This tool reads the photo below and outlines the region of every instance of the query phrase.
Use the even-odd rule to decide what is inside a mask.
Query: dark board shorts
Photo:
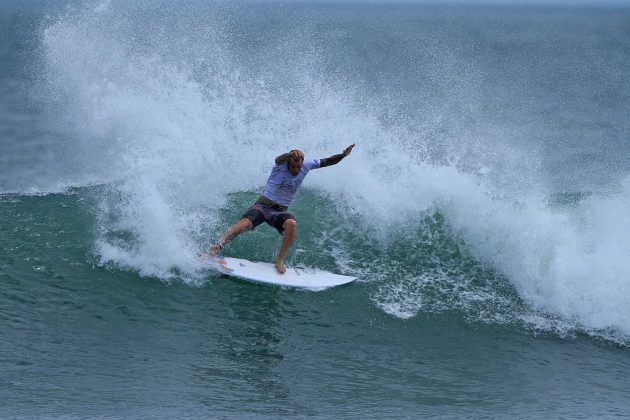
[[[253,225],[252,229],[264,222],[277,229],[280,234],[283,235],[283,225],[286,220],[291,219],[295,220],[295,217],[288,212],[285,208],[281,208],[278,206],[270,205],[266,205],[259,201],[253,204],[242,217],[250,220]]]

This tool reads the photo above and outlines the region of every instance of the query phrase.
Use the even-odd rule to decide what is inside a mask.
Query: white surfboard
[[[215,256],[208,260],[213,268],[226,275],[240,278],[251,281],[288,287],[318,290],[350,283],[356,279],[356,277],[344,276],[316,269],[292,267],[288,267],[284,274],[278,273],[274,265],[269,263],[259,262],[253,262],[243,259],[219,256]]]

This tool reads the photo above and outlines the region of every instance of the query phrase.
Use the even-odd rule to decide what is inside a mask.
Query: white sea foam
[[[500,147],[482,138],[450,138],[451,146],[444,149],[448,156],[437,164],[431,158],[432,138],[410,134],[404,127],[384,128],[375,109],[339,82],[321,83],[316,71],[304,72],[309,63],[301,63],[299,74],[284,84],[272,74],[259,71],[256,76],[240,66],[224,42],[220,26],[173,29],[171,45],[155,47],[167,39],[136,41],[134,18],[122,19],[116,8],[124,7],[112,1],[99,3],[98,7],[61,16],[45,30],[43,38],[49,93],[64,109],[61,119],[76,143],[77,158],[98,166],[101,180],[111,184],[101,203],[95,250],[101,262],[131,268],[145,275],[170,278],[176,275],[191,279],[202,278],[196,256],[224,227],[217,216],[231,193],[258,190],[262,185],[275,155],[298,146],[310,156],[321,157],[339,152],[350,143],[358,144],[352,156],[339,165],[309,176],[305,184],[336,202],[349,223],[357,219],[378,248],[383,249],[421,227],[422,218],[435,212],[442,215],[455,241],[475,259],[505,277],[533,310],[554,315],[590,330],[612,329],[630,336],[630,239],[630,179],[625,179],[622,191],[606,197],[595,196],[569,209],[549,207],[543,180],[537,179],[537,151],[527,151],[524,146]],[[425,285],[449,286],[460,302],[494,301],[503,306],[502,295],[474,286],[459,272],[449,272],[449,266],[432,272],[403,266],[386,275],[389,266],[384,261],[360,272],[382,284],[374,294],[376,304],[395,316],[410,318],[427,307]],[[487,132],[502,136],[495,126]],[[187,36],[194,38],[189,47],[184,41]],[[485,318],[501,318],[496,312]]]

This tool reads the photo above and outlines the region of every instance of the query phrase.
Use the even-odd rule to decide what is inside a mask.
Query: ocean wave
[[[183,273],[185,278],[204,278],[197,256],[231,221],[220,215],[233,194],[259,191],[276,155],[298,146],[315,159],[339,152],[350,143],[358,144],[353,154],[337,166],[312,173],[304,184],[328,202],[327,214],[340,224],[341,236],[361,236],[361,253],[376,253],[380,257],[370,261],[352,251],[351,242],[334,242],[328,251],[345,271],[358,273],[363,281],[379,282],[373,303],[395,317],[408,318],[423,312],[465,308],[485,320],[531,324],[557,331],[553,316],[590,333],[613,331],[624,340],[630,333],[628,237],[629,181],[625,177],[618,192],[591,195],[568,206],[549,204],[548,180],[541,169],[541,150],[531,147],[495,126],[485,128],[496,137],[473,136],[467,131],[439,133],[440,117],[453,107],[426,109],[431,118],[409,124],[382,109],[379,100],[363,94],[360,80],[326,71],[324,47],[308,32],[296,30],[276,41],[254,46],[246,44],[258,38],[240,35],[225,14],[210,9],[203,18],[184,8],[169,16],[164,9],[136,8],[112,1],[86,5],[59,15],[43,31],[44,90],[49,97],[51,119],[73,139],[77,168],[98,165],[92,182],[111,183],[95,206],[98,236],[93,246],[101,264],[128,268],[149,276],[170,279]],[[439,232],[449,251],[437,257],[421,246],[427,240],[435,250],[436,242],[425,232],[428,218],[441,217]],[[436,55],[438,71],[457,66],[457,58]],[[478,91],[478,78],[470,77],[471,92]]]

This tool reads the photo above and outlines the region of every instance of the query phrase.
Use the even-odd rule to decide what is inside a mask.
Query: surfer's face
[[[290,173],[294,176],[298,175],[300,171],[303,161],[303,159],[290,159],[288,162],[288,168]]]

